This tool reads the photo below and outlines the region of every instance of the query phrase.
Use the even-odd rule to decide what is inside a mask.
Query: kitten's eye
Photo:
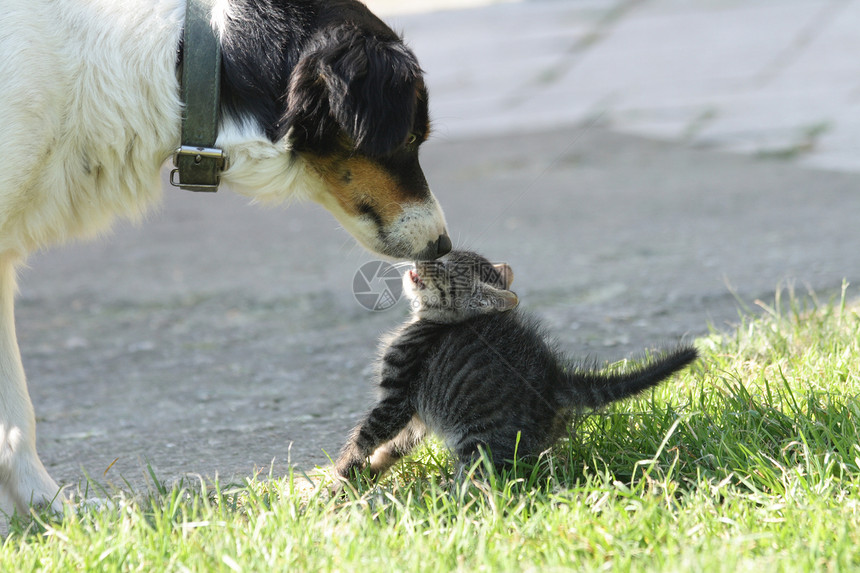
[[[407,138],[406,146],[411,146],[413,145],[417,142],[418,138],[417,134],[411,132]]]

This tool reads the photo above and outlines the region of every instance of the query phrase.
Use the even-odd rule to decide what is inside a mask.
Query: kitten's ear
[[[500,312],[508,311],[514,309],[518,304],[518,298],[516,294],[511,291],[488,286],[483,287],[485,292],[484,303],[484,307],[487,312],[495,311]]]
[[[513,281],[514,277],[513,270],[508,264],[504,263],[494,264],[494,268],[498,271],[504,280],[505,288],[509,289]]]

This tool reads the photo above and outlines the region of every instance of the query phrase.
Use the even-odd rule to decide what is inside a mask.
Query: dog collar
[[[224,151],[215,147],[217,137],[221,64],[221,45],[211,25],[212,0],[187,0],[182,49],[182,66],[180,78],[180,96],[183,103],[183,111],[181,127],[181,144],[173,155],[174,168],[170,175],[170,183],[185,190],[213,192],[217,191],[220,181],[220,173],[228,167],[228,158]]]

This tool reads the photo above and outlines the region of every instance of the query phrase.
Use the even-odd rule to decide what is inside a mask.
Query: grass
[[[779,296],[758,318],[743,318],[734,334],[714,334],[696,342],[704,357],[696,365],[645,398],[624,403],[580,421],[573,434],[534,464],[522,464],[504,475],[480,473],[459,482],[451,480],[452,460],[434,443],[400,466],[381,484],[362,483],[333,498],[325,488],[310,487],[305,475],[248,479],[243,485],[226,485],[186,482],[145,497],[115,496],[110,508],[68,511],[61,521],[42,515],[14,522],[0,549],[2,571],[422,571],[561,571],[813,571],[858,569],[860,561],[860,306],[847,304],[844,295],[832,304]]]

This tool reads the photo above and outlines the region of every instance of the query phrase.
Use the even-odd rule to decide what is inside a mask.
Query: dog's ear
[[[327,151],[326,146],[334,145],[338,130],[338,125],[331,113],[329,101],[329,90],[322,67],[323,50],[315,50],[302,57],[292,71],[286,97],[286,110],[281,122],[281,136],[288,135],[291,145],[298,150],[308,148],[323,152]]]
[[[421,71],[414,56],[399,42],[383,42],[371,37],[353,43],[342,57],[333,62],[329,96],[334,117],[360,150],[370,155],[376,156],[388,154],[406,141],[413,126],[417,102],[417,83],[421,77]]]
[[[324,138],[333,136],[336,128],[343,130],[359,150],[371,156],[381,156],[389,153],[406,141],[413,126],[418,98],[417,92],[422,72],[413,54],[398,41],[383,41],[371,36],[362,35],[355,29],[341,29],[338,34],[319,44],[318,48],[304,55],[293,72],[289,89],[284,127],[293,129],[291,136],[294,140],[309,137],[322,144]]]

